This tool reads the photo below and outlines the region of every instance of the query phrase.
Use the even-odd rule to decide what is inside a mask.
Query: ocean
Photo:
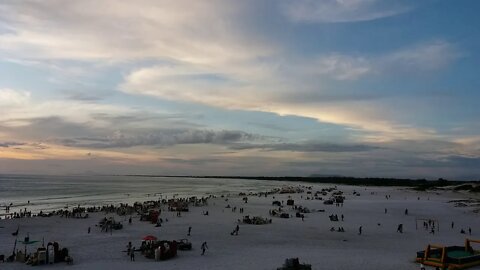
[[[283,185],[290,184],[286,182],[237,179],[185,178],[177,177],[151,177],[129,176],[68,176],[34,175],[0,175],[0,218],[5,212],[5,206],[11,204],[10,213],[26,208],[34,213],[63,209],[70,209],[78,205],[85,206],[100,206],[114,204],[140,202],[148,200],[156,200],[162,198],[170,198],[174,196],[201,196],[229,194],[237,194],[241,192],[250,192],[267,191]]]

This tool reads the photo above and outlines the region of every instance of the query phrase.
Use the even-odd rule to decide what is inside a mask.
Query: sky
[[[475,0],[257,0],[159,1],[95,0],[69,1],[58,0],[28,1],[5,0],[0,2],[0,173],[59,174],[126,174],[283,176],[335,175],[365,177],[480,179],[480,53],[480,2]]]

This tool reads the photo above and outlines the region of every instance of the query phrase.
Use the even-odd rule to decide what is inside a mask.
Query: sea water
[[[12,175],[0,175],[0,217],[5,214],[6,206],[11,204],[10,213],[26,210],[35,213],[63,209],[70,209],[77,206],[100,206],[113,204],[141,202],[149,200],[167,199],[176,196],[180,197],[231,194],[265,191],[287,184],[286,182],[236,179],[191,178],[173,177],[116,176],[83,176]]]

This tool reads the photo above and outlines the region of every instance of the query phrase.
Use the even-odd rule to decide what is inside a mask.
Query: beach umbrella
[[[27,254],[27,245],[35,244],[36,243],[41,241],[34,240],[30,240],[28,235],[27,237],[25,237],[24,241],[18,241],[23,244],[24,244],[25,248],[25,254]]]
[[[32,241],[18,241],[24,244],[25,245],[29,245],[34,244],[39,242],[41,241],[36,240]]]
[[[148,235],[142,238],[144,239],[142,240],[149,241],[157,240],[157,237],[150,235]]]

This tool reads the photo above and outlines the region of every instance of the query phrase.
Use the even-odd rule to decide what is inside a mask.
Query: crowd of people
[[[106,214],[114,214],[124,217],[128,217],[128,224],[132,224],[132,216],[145,214],[152,210],[158,211],[158,216],[154,222],[159,228],[164,221],[168,221],[166,209],[177,213],[170,213],[174,220],[173,214],[180,218],[184,211],[178,210],[190,206],[203,206],[208,205],[208,197],[199,198],[195,197],[186,198],[181,198],[152,200],[141,203],[112,205],[97,207],[82,207],[79,205],[71,210],[67,209],[63,209],[46,213],[41,212],[36,215],[41,216],[53,215],[65,218],[84,218],[88,217],[88,213],[102,212]],[[362,235],[364,227],[366,236],[370,233],[370,228],[364,224],[354,224],[350,229],[346,221],[344,224],[345,217],[343,213],[333,213],[328,216],[332,224],[340,224],[343,226],[330,226],[330,232],[346,232],[344,226],[355,235],[355,228],[358,228],[358,235]],[[279,205],[278,209],[270,210],[270,214],[283,213],[294,211],[298,213],[303,213],[300,217],[304,220],[304,214],[311,214],[308,208],[296,204],[291,207],[283,207],[283,201],[275,201],[273,205]],[[153,242],[142,242],[140,248],[136,250],[131,241],[127,244],[127,254],[131,261],[135,261],[135,252],[141,252],[152,249]],[[438,221],[431,219],[422,221],[424,229],[433,233],[438,233]],[[392,209],[391,212],[403,218],[411,218],[403,216],[415,216],[415,207],[409,214],[409,209],[403,207],[400,209]],[[238,213],[243,214],[246,208],[234,205],[233,200],[224,199],[228,204],[224,207],[231,210],[232,213]],[[11,213],[13,218],[37,216],[26,208],[18,213]],[[203,241],[200,247],[202,256],[208,250],[207,242]],[[240,227],[238,223],[230,233],[233,236],[238,236]],[[335,200],[336,207],[343,207],[346,198],[342,197],[342,200]],[[460,232],[463,234],[472,234],[472,230],[469,226],[468,229],[461,228]],[[404,233],[404,225],[402,223],[397,225],[397,233]],[[102,231],[112,230],[112,227],[101,225]],[[190,237],[192,233],[192,226],[188,226],[187,237]],[[202,210],[202,215],[209,216],[208,210]],[[455,230],[455,222],[451,222],[451,228]],[[385,200],[390,200],[390,195],[385,195]],[[388,209],[384,207],[384,214],[388,214]],[[344,209],[331,207],[340,212]],[[108,224],[109,219],[105,218],[104,224]],[[265,193],[260,196],[266,196],[273,193]],[[91,227],[88,227],[88,234],[91,234]],[[243,198],[243,203],[249,202]],[[379,213],[383,209],[380,205]],[[334,196],[341,196],[340,193]],[[225,210],[222,204],[222,211]],[[184,213],[184,215],[189,215],[189,213]],[[351,220],[350,215],[347,220]],[[408,222],[406,227],[408,231]],[[392,233],[395,227],[392,227]],[[381,223],[377,223],[379,227]],[[242,228],[242,236],[244,231]]]

